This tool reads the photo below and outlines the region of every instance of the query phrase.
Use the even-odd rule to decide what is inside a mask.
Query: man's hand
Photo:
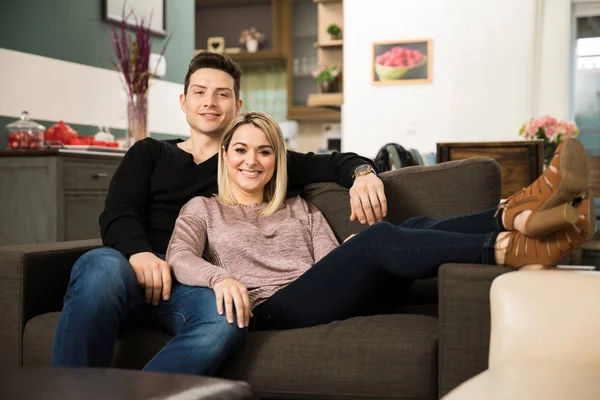
[[[221,315],[223,314],[223,304],[225,304],[225,311],[227,320],[230,324],[234,322],[234,305],[238,321],[237,322],[240,328],[248,327],[250,319],[252,316],[250,302],[247,289],[242,283],[232,278],[227,278],[215,284],[213,289],[216,295],[217,312]]]
[[[161,298],[165,301],[169,299],[172,283],[170,269],[169,265],[164,261],[151,252],[142,252],[130,256],[129,261],[136,275],[138,283],[145,289],[145,300],[147,304],[151,302],[154,306],[158,305]]]
[[[350,217],[350,221],[359,220],[361,224],[369,223],[370,226],[376,222],[381,222],[387,214],[387,202],[382,181],[373,173],[356,178],[353,185],[350,190],[350,203],[352,212]]]

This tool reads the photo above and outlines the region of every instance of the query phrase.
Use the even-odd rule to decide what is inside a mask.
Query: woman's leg
[[[436,219],[425,217],[413,217],[406,220],[399,225],[404,228],[415,229],[437,230],[451,232],[473,234],[477,233],[500,232],[505,230],[502,221],[502,213],[497,213],[498,207],[493,208],[480,212],[440,219]]]
[[[380,223],[369,227],[334,250],[291,284],[275,293],[269,300],[255,308],[251,329],[256,330],[279,329],[289,329],[313,326],[360,315],[359,311],[381,287],[382,282],[392,275],[409,279],[422,279],[436,276],[439,265],[450,262],[495,264],[494,245],[498,234],[494,232],[483,234],[468,234],[431,230],[409,229],[387,223]]]

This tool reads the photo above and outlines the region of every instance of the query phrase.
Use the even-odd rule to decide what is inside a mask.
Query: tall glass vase
[[[129,98],[127,110],[128,121],[127,138],[126,144],[128,148],[136,142],[145,138],[148,136],[147,121],[147,114],[148,109],[147,98],[146,94],[135,94]]]

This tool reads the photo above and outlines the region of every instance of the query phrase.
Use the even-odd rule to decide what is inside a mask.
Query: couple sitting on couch
[[[363,221],[381,220],[386,211],[383,186],[364,158],[349,154],[317,157],[286,152],[279,125],[264,113],[250,113],[235,117],[239,110],[239,68],[224,56],[202,53],[191,61],[181,102],[193,136],[186,142],[158,142],[147,138],[130,149],[114,177],[101,220],[103,241],[110,247],[90,251],[81,257],[74,267],[54,343],[52,364],[62,366],[110,366],[119,332],[137,324],[154,323],[175,337],[148,363],[144,369],[210,375],[240,342],[249,329],[289,329],[316,325],[356,316],[385,276],[394,275],[414,279],[434,277],[440,264],[448,262],[503,264],[519,268],[539,268],[551,266],[590,237],[595,230],[593,200],[585,192],[588,174],[585,153],[578,141],[569,140],[560,145],[550,166],[534,184],[513,196],[497,208],[480,213],[441,220],[414,217],[397,226],[382,222],[376,223],[339,245],[321,212],[298,196],[285,200],[287,187],[295,188],[314,181],[334,181],[351,188],[352,217]],[[176,281],[171,286],[171,268]]]

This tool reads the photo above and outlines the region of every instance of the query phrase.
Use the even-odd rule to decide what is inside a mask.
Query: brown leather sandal
[[[574,213],[568,206],[564,206],[563,203],[569,203],[579,196],[586,188],[588,184],[588,160],[586,152],[582,144],[575,139],[569,138],[562,142],[555,152],[550,164],[539,178],[527,187],[509,197],[506,201],[499,205],[498,211],[503,210],[506,230],[514,230],[514,219],[521,212],[527,210],[533,211],[526,224],[526,234],[531,237],[539,237],[572,224]],[[548,209],[546,213],[540,212]],[[558,208],[553,211],[549,209]]]
[[[543,237],[539,238],[531,238],[516,231],[509,233],[504,264],[514,268],[520,268],[529,264],[541,264],[546,269],[555,266],[557,262],[571,253],[593,237],[596,231],[596,217],[594,199],[588,189],[581,199],[576,200],[576,208],[579,214],[577,222]]]

